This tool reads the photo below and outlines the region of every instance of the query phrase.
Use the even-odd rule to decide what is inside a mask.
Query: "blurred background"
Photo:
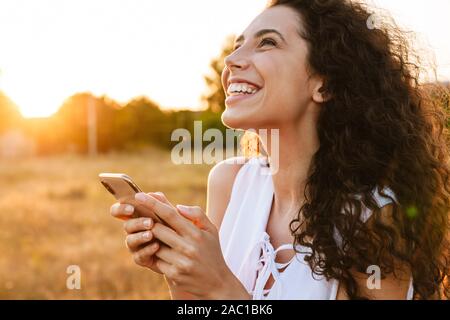
[[[220,81],[224,58],[231,50],[234,39],[265,6],[267,0],[198,0],[192,1],[114,0],[1,0],[0,8],[0,299],[166,299],[170,297],[162,277],[135,265],[125,246],[122,223],[109,217],[109,208],[114,201],[97,180],[98,172],[123,172],[129,174],[145,191],[163,191],[172,202],[205,207],[207,176],[212,164],[175,165],[171,160],[170,150],[179,141],[170,141],[174,129],[185,128],[193,134],[194,121],[202,120],[202,129],[215,128],[226,131],[219,118],[224,108],[224,94]],[[450,89],[450,40],[448,35],[450,4],[447,0],[419,1],[389,0],[369,2],[369,4],[389,11],[400,26],[417,32],[417,49],[427,48],[436,65],[423,80],[424,87],[437,82]],[[81,288],[73,290],[66,288],[67,268],[75,264],[81,269]]]

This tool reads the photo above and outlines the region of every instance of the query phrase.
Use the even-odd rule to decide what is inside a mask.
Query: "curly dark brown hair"
[[[370,28],[371,11],[362,3],[344,0],[273,0],[266,7],[284,5],[293,9],[300,15],[299,35],[306,40],[308,47],[308,63],[312,72],[321,75],[325,80],[324,91],[330,98],[323,106],[318,121],[320,147],[313,157],[304,194],[305,202],[289,226],[295,238],[294,245],[298,244],[312,248],[312,253],[308,261],[314,274],[337,279],[343,284],[350,299],[364,298],[350,270],[365,272],[368,265],[379,265],[383,275],[397,272],[398,263],[411,269],[413,278],[415,299],[433,299],[449,297],[449,217],[450,201],[449,180],[450,170],[447,122],[449,109],[443,107],[442,100],[430,97],[430,92],[437,92],[424,87],[419,81],[421,70],[417,61],[413,61],[412,50],[405,33],[391,21]],[[390,187],[396,198],[389,215],[377,206],[372,191],[376,188]],[[361,202],[374,213],[366,224],[360,219],[362,211]],[[334,236],[335,229],[342,235],[342,245],[338,245]],[[354,194],[362,195],[360,200],[354,198]],[[315,239],[311,245],[308,238]]]

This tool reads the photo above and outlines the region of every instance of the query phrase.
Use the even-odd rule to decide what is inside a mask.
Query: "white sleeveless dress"
[[[282,250],[293,250],[293,244],[283,244],[275,250],[270,242],[270,238],[266,231],[267,224],[274,195],[273,182],[266,158],[262,157],[253,157],[248,160],[237,173],[233,186],[230,199],[219,232],[219,237],[221,248],[225,261],[232,272],[238,278],[255,300],[264,299],[298,300],[311,299],[315,300],[336,299],[339,282],[335,279],[327,280],[323,277],[313,274],[304,257],[311,252],[309,248],[298,245],[299,251],[289,262],[282,264],[275,262],[277,253]],[[373,193],[380,208],[393,201],[391,199],[381,196],[376,188]],[[272,273],[274,282],[271,288],[267,290],[263,289]],[[406,299],[412,299],[413,293],[412,278]],[[365,221],[370,217],[370,211],[363,205],[366,214],[361,218]],[[396,199],[391,189],[387,188],[383,191]],[[340,241],[339,233],[335,233],[336,241]],[[285,268],[282,272],[278,270]]]

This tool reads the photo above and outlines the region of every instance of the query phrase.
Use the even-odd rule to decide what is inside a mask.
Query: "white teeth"
[[[234,94],[240,94],[245,93],[252,94],[258,91],[260,89],[258,89],[252,85],[251,85],[247,83],[231,83],[229,87],[228,88],[227,92],[229,95]]]

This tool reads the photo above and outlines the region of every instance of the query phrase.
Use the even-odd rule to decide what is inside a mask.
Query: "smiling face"
[[[307,43],[299,34],[299,29],[301,22],[299,15],[291,8],[284,6],[277,6],[266,9],[252,21],[241,36],[236,39],[234,51],[225,58],[225,67],[222,73],[222,84],[226,94],[225,104],[226,108],[222,115],[222,122],[230,128],[243,129],[280,128],[290,123],[296,123],[307,112],[321,102],[318,90],[323,82],[316,77],[310,77],[307,67]]]

